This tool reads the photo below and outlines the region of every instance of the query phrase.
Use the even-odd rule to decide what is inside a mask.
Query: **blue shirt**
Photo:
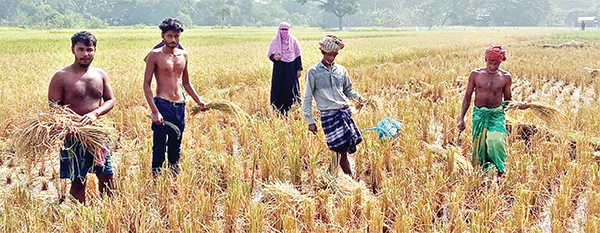
[[[317,109],[321,111],[325,110],[340,109],[349,106],[350,104],[349,98],[362,98],[362,96],[353,90],[351,82],[346,68],[345,67],[334,62],[330,71],[320,60],[320,62],[312,66],[307,70],[305,78],[305,91],[302,108],[305,119],[309,125],[315,123],[312,112],[312,98],[314,97],[316,103]]]

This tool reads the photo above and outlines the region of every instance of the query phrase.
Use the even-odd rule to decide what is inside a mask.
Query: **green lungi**
[[[498,108],[475,107],[473,111],[472,123],[473,145],[473,153],[472,162],[474,166],[482,166],[484,170],[488,171],[494,167],[500,172],[505,172],[506,156],[507,158],[505,147],[507,135],[507,131],[505,127],[505,114],[502,106],[496,107]]]

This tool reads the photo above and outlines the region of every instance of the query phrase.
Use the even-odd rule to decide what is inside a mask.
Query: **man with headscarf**
[[[482,166],[484,170],[488,171],[495,167],[499,176],[501,176],[505,173],[506,155],[505,147],[507,132],[505,125],[505,118],[504,109],[508,102],[512,100],[511,88],[512,78],[510,73],[499,68],[501,62],[506,60],[505,51],[500,45],[491,45],[486,49],[485,54],[486,67],[484,67],[472,70],[469,77],[466,92],[462,104],[458,125],[460,132],[465,129],[464,117],[470,105],[473,92],[476,92],[472,120],[473,153],[472,162],[474,166]],[[519,104],[519,109],[524,109],[528,107],[528,103],[524,102]]]
[[[286,22],[282,22],[279,26],[278,30],[275,36],[271,41],[268,52],[268,57],[273,63],[272,84],[270,96],[270,102],[274,109],[278,110],[281,114],[286,114],[294,103],[300,102],[300,97],[299,84],[298,80],[301,75],[302,68],[301,53],[299,43],[296,37],[290,34],[290,24]]]
[[[314,97],[317,108],[321,114],[321,122],[326,138],[329,149],[335,152],[330,169],[333,174],[339,163],[344,173],[350,175],[352,174],[347,154],[357,152],[356,146],[362,141],[362,137],[351,116],[351,112],[349,107],[350,103],[349,98],[359,99],[363,103],[365,99],[352,88],[352,84],[346,68],[338,64],[334,61],[339,51],[344,48],[344,44],[341,39],[334,36],[326,36],[320,40],[319,47],[323,56],[320,62],[310,67],[306,72],[305,87],[305,93],[303,103],[303,113],[308,124],[308,130],[316,134],[317,129],[312,112],[312,98]]]

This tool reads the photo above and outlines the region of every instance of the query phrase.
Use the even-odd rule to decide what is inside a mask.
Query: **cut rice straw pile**
[[[545,105],[539,103],[531,102],[533,103],[528,103],[530,109],[541,119],[547,123],[554,123],[556,119],[556,117],[559,113],[559,110],[553,107]],[[507,106],[507,110],[519,109],[518,108],[520,104],[520,103],[512,101],[510,101]]]
[[[470,174],[473,168],[471,162],[465,157],[461,154],[457,147],[451,146],[444,148],[438,145],[434,145],[426,143],[424,143],[427,150],[433,153],[438,159],[446,161],[447,164],[453,168],[448,170],[458,169],[459,172],[463,174]]]
[[[271,184],[267,184],[262,190],[263,194],[262,198],[264,202],[269,203],[283,203],[292,204],[297,203],[306,198],[306,196],[302,195],[293,185],[279,181],[276,181]]]
[[[224,100],[220,100],[218,101],[214,101],[210,103],[207,104],[207,108],[211,110],[218,110],[225,114],[232,116],[234,116],[236,119],[241,120],[245,122],[251,120],[251,116],[245,112],[242,108],[235,104],[231,102]],[[201,112],[201,108],[198,106],[194,106],[196,107],[192,107],[190,112],[193,116]]]
[[[77,114],[67,107],[55,105],[46,112],[41,112],[27,118],[13,130],[13,144],[16,154],[28,157],[33,157],[41,155],[45,155],[47,151],[63,147],[64,141],[67,137],[73,137],[80,141],[88,150],[94,153],[94,158],[95,164],[103,164],[109,151],[106,145],[114,129],[98,123],[98,121],[90,125],[83,126],[80,124],[81,116]]]

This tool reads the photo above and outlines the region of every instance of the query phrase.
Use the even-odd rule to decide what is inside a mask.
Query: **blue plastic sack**
[[[393,119],[388,117],[382,120],[381,120],[377,123],[377,127],[365,129],[362,131],[367,131],[376,130],[378,135],[379,139],[382,140],[386,138],[395,138],[397,137],[399,132],[402,127],[402,124]]]

